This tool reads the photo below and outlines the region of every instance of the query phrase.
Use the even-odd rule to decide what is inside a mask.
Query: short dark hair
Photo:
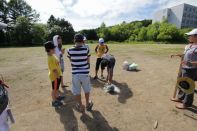
[[[83,40],[84,36],[79,33],[75,35],[74,38],[74,42],[83,42]]]
[[[56,47],[53,43],[52,41],[46,41],[48,42],[44,43],[45,51],[48,52],[52,49],[54,49]]]
[[[106,59],[102,59],[101,64],[101,69],[106,69],[104,68],[108,65],[108,61]]]

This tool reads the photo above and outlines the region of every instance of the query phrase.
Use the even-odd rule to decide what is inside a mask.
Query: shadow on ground
[[[64,93],[66,97],[64,102],[65,104],[59,108],[57,108],[55,109],[58,114],[59,114],[61,123],[64,125],[65,131],[78,131],[78,123],[76,118],[74,114],[74,108],[73,110],[74,104],[73,96],[71,92],[71,91],[64,89]]]
[[[127,100],[128,99],[132,97],[133,95],[133,93],[130,88],[129,88],[127,83],[120,83],[116,81],[113,81],[113,84],[117,86],[120,90],[120,93],[118,95],[118,101],[123,104],[125,104]]]
[[[100,112],[95,110],[92,110],[91,112],[92,116],[93,117],[91,117],[84,113],[85,114],[82,114],[81,118],[80,118],[82,122],[86,125],[88,131],[120,131],[115,127],[111,127],[108,122]]]
[[[116,94],[110,94],[113,95],[118,95],[118,101],[123,104],[125,104],[127,100],[128,99],[132,97],[133,95],[133,93],[130,88],[129,88],[127,83],[120,83],[116,81],[113,81],[112,83],[117,86],[120,90],[120,93]],[[105,80],[99,79],[96,80],[92,79],[91,78],[91,83],[94,88],[99,88],[103,89],[104,88]],[[103,91],[104,93],[104,90]]]

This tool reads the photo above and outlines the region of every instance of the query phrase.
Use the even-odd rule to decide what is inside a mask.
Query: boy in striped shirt
[[[84,36],[80,34],[76,34],[74,38],[75,46],[71,47],[73,48],[68,49],[68,58],[70,59],[72,68],[72,93],[74,94],[76,101],[77,102],[76,107],[78,111],[83,112],[85,111],[85,107],[82,103],[81,98],[81,86],[83,89],[85,94],[86,102],[86,110],[90,112],[93,106],[93,103],[89,100],[91,88],[90,82],[89,71],[89,50],[88,48],[84,46],[83,37]]]

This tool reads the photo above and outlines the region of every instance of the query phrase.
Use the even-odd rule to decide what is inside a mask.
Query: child
[[[76,105],[76,109],[81,112],[85,112],[85,108],[81,100],[81,86],[83,89],[85,94],[86,104],[86,110],[90,112],[93,106],[93,103],[89,100],[91,88],[90,82],[89,71],[89,49],[84,46],[83,35],[79,34],[76,34],[74,38],[75,46],[69,49],[68,50],[68,58],[70,59],[72,68],[72,92],[74,95],[77,103]]]
[[[95,71],[95,75],[94,79],[97,79],[98,77],[98,72],[99,68],[102,58],[101,58],[104,53],[105,55],[108,51],[109,50],[107,45],[104,43],[104,39],[102,38],[100,38],[99,41],[99,45],[96,46],[95,51],[97,55],[96,66]],[[103,75],[103,71],[101,68],[101,78],[103,79],[104,78]]]
[[[52,98],[52,106],[54,107],[58,107],[62,105],[61,100],[65,99],[64,98],[64,96],[60,96],[59,93],[59,88],[61,80],[62,74],[60,64],[58,58],[54,55],[55,51],[55,47],[53,43],[50,41],[49,41],[44,44],[46,52],[47,52],[48,58],[48,63],[49,73],[49,77],[52,83],[52,94],[51,92]]]
[[[61,87],[64,88],[67,86],[65,84],[64,86],[63,79],[64,65],[64,60],[63,56],[65,51],[65,49],[62,49],[62,40],[60,36],[59,35],[55,35],[53,38],[53,42],[56,47],[55,50],[55,54],[58,59],[59,59],[62,73],[61,82]]]
[[[107,84],[111,85],[113,77],[113,71],[115,64],[116,61],[114,56],[109,54],[104,54],[102,57],[101,65],[101,69],[104,70],[106,66],[107,68],[107,78],[106,81],[107,79]]]

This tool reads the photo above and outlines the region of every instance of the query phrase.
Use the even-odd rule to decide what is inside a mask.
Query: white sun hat
[[[189,36],[192,35],[197,35],[197,28],[196,28],[191,31],[187,33],[184,33]]]
[[[99,38],[99,43],[104,43],[104,39],[103,38]]]

